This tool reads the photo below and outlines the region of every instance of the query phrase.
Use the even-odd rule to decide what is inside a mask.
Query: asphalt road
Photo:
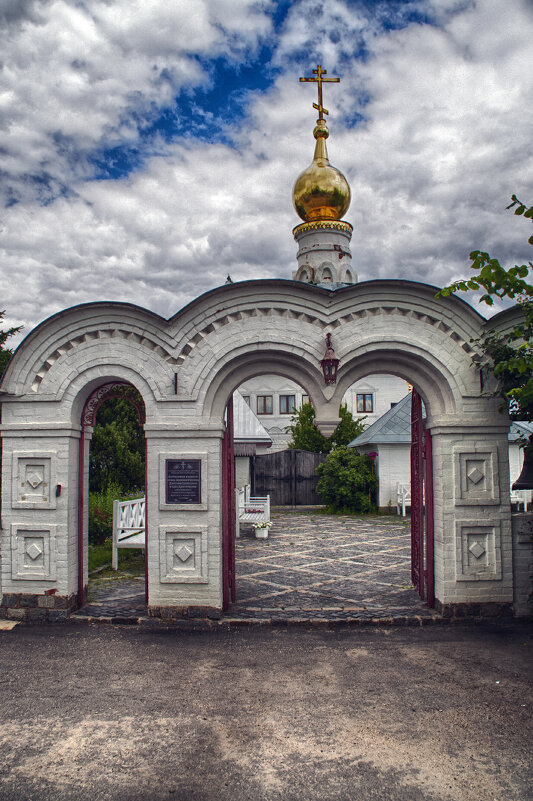
[[[188,801],[231,801],[284,799],[290,801],[522,801],[531,798],[532,702],[531,667],[533,627],[519,624],[506,626],[436,626],[420,628],[325,630],[272,629],[209,633],[155,631],[133,627],[50,625],[0,630],[0,799],[47,801],[125,801],[170,799]]]

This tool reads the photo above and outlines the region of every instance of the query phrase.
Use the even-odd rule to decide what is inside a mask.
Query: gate
[[[272,505],[317,505],[322,502],[316,491],[316,486],[318,479],[315,468],[325,460],[327,455],[294,449],[282,451],[253,457],[252,473],[252,491],[255,496],[270,495]]]
[[[432,443],[430,431],[425,429],[422,410],[421,396],[413,388],[411,404],[411,579],[421,599],[425,597],[429,606],[434,607],[434,564],[433,541],[433,484],[432,461]]]
[[[235,481],[234,458],[234,429],[233,396],[231,396],[226,409],[226,429],[222,442],[222,551],[223,573],[223,609],[227,610],[231,602],[235,602]]]

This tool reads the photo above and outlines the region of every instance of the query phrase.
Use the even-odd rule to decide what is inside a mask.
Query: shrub
[[[125,493],[121,488],[119,484],[115,482],[110,482],[102,491],[89,493],[89,544],[103,544],[106,539],[112,536],[113,512],[113,500],[128,500],[143,496],[143,490],[135,490]]]
[[[357,453],[356,449],[349,449],[345,447],[339,447],[328,454],[324,463],[318,466],[316,472],[319,477],[316,490],[330,511],[337,513],[368,513],[375,510],[375,501],[378,485],[378,478],[374,475],[372,460],[366,455]]]

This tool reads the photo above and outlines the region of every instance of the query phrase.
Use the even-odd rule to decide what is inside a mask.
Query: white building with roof
[[[376,453],[376,471],[379,478],[379,508],[396,507],[397,483],[410,484],[411,413],[411,394],[404,397],[358,437],[351,442],[349,447],[355,447],[361,453]],[[509,464],[511,485],[518,477],[521,471],[524,457],[520,442],[528,438],[533,431],[533,423],[517,422],[512,423],[508,436],[509,444]],[[531,504],[532,494],[531,491],[525,493],[525,501]]]
[[[293,412],[310,399],[304,389],[292,380],[276,375],[264,375],[248,380],[239,387],[239,391],[248,405],[261,422],[272,440],[271,452],[286,449],[292,435],[285,429],[290,425]],[[363,419],[367,427],[376,421],[406,395],[409,386],[404,379],[388,374],[374,374],[354,383],[344,394],[343,402],[356,420]],[[266,452],[263,446],[258,446],[258,453]]]

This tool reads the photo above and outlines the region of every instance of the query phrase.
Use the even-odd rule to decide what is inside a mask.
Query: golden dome
[[[315,152],[312,164],[300,174],[295,183],[293,190],[293,204],[300,218],[306,222],[321,220],[340,220],[346,212],[349,206],[351,198],[349,185],[343,174],[329,163],[326,145],[329,132],[324,119],[319,119],[313,133],[316,140]]]

